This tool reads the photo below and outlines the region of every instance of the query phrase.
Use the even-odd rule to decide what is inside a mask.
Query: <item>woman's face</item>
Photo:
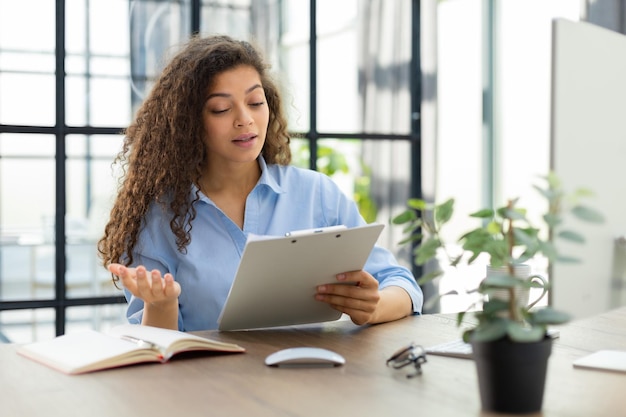
[[[264,90],[258,72],[251,66],[243,65],[216,75],[213,85],[209,87],[208,95],[203,110],[203,122],[205,130],[205,144],[210,162],[246,162],[255,161],[261,151],[265,141],[269,118],[269,110]]]

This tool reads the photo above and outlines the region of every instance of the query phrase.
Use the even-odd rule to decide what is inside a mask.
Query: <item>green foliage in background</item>
[[[371,184],[370,177],[371,171],[367,165],[360,161],[361,174],[353,175],[354,183],[353,197],[358,207],[360,213],[368,224],[376,221],[378,210],[375,202],[371,197]],[[331,177],[337,173],[350,174],[350,167],[344,154],[328,146],[318,146],[317,151],[317,170]],[[302,167],[308,167],[310,154],[310,150],[308,145],[304,145],[293,150],[293,164]]]

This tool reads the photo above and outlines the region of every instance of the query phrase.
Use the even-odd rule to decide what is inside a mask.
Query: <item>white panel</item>
[[[603,212],[607,221],[601,225],[585,225],[568,218],[567,225],[584,233],[588,239],[585,245],[567,245],[560,243],[558,248],[565,254],[577,256],[583,260],[580,264],[555,263],[551,276],[553,283],[553,305],[581,318],[610,309],[612,270],[615,238],[626,232],[626,36],[588,23],[556,19],[553,27],[552,166],[568,190],[581,186],[589,188],[596,194],[588,203]]]

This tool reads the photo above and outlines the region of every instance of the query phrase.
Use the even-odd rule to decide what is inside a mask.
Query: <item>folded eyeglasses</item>
[[[422,370],[421,365],[427,362],[426,353],[423,347],[412,342],[411,344],[398,350],[386,362],[387,366],[393,367],[395,369],[399,369],[411,364],[416,368],[414,373],[407,374],[407,378],[411,378],[422,374]]]

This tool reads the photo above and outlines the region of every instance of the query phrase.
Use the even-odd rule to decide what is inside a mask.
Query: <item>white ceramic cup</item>
[[[541,275],[535,274],[531,274],[531,270],[530,265],[524,264],[514,266],[514,275],[518,278],[528,281],[537,281],[542,287],[542,292],[536,299],[530,302],[530,288],[516,287],[515,290],[519,308],[525,307],[529,309],[535,305],[547,294],[548,288],[548,283]],[[508,302],[510,294],[508,289],[502,289],[500,290],[495,290],[491,292],[491,298],[498,299]],[[500,274],[508,274],[508,267],[497,267],[487,266],[487,276],[491,276]]]

